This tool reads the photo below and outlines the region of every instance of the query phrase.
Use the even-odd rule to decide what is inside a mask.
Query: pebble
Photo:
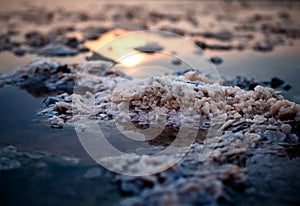
[[[85,53],[83,52],[89,52],[91,50],[87,47],[81,47],[79,48],[79,52]]]
[[[162,49],[164,48],[157,43],[155,42],[147,42],[145,45],[134,48],[136,50],[142,52],[151,54],[157,52],[164,50]]]
[[[288,91],[293,88],[292,87],[292,86],[288,84],[284,86],[283,89],[287,91]]]
[[[24,56],[26,54],[26,50],[24,49],[15,49],[14,52],[15,55],[20,56]]]
[[[281,79],[277,77],[273,77],[271,80],[271,86],[272,88],[276,88],[284,84],[284,81]]]
[[[266,42],[256,42],[258,43],[254,44],[253,49],[254,51],[267,52],[271,51],[273,50],[273,46],[270,44]]]
[[[32,47],[40,47],[44,46],[49,43],[49,39],[43,34],[37,31],[30,31],[25,34],[25,39],[27,40],[27,44],[31,46]]]
[[[218,50],[225,51],[230,50],[234,48],[232,45],[228,44],[208,44],[204,42],[201,41],[197,41],[194,43],[202,49]]]
[[[56,70],[56,72],[70,73],[71,71],[68,67],[68,65],[66,64],[64,65],[59,65]]]
[[[69,46],[73,48],[77,48],[80,43],[77,38],[73,37],[67,39],[65,44],[68,46]]]
[[[211,57],[210,60],[213,64],[218,65],[222,63],[224,61],[219,57]]]
[[[73,56],[77,54],[78,52],[78,50],[62,45],[64,44],[56,43],[52,43],[43,47],[37,51],[38,55],[53,56]]]
[[[172,61],[172,64],[175,65],[181,65],[181,60],[177,59],[176,59]]]
[[[227,41],[225,40],[230,40],[235,36],[230,32],[226,31],[222,31],[222,32],[215,33],[209,32],[205,32],[203,35],[204,37],[209,38],[214,38],[220,40]]]

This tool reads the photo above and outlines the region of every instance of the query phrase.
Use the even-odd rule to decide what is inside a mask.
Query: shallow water
[[[36,150],[46,151],[54,154],[80,157],[89,160],[89,158],[82,147],[72,126],[67,127],[62,130],[51,129],[46,123],[46,119],[36,114],[42,107],[43,98],[37,98],[32,96],[25,91],[17,88],[7,86],[0,91],[0,100],[1,104],[0,111],[0,127],[1,133],[0,142],[0,146],[14,145],[21,150],[29,151]]]

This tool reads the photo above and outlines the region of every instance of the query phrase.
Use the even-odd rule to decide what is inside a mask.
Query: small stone
[[[230,32],[226,31],[222,31],[223,32],[214,33],[210,32],[206,32],[202,35],[205,37],[208,38],[213,38],[225,41],[227,40],[231,40],[233,38],[233,34]]]
[[[40,47],[44,46],[49,43],[49,39],[43,34],[39,32],[35,31],[29,31],[31,32],[27,32],[25,35],[26,41],[27,39],[27,44],[31,46],[32,47]]]
[[[287,91],[288,91],[293,88],[292,87],[292,86],[288,84],[284,86],[283,89]]]
[[[283,83],[284,85],[284,81],[281,79],[277,77],[273,77],[271,80],[271,86],[272,88],[276,88],[282,85]]]
[[[10,29],[7,31],[7,35],[14,36],[20,34],[20,31],[14,29]]]
[[[73,48],[77,48],[79,44],[79,42],[77,38],[73,37],[69,38],[66,40],[66,45],[72,47]]]
[[[136,50],[142,52],[151,54],[159,51],[163,50],[163,46],[162,48],[158,43],[154,42],[149,42],[144,45],[139,47],[133,48]]]
[[[195,44],[202,49],[206,49],[207,48],[207,44],[204,42],[200,41],[196,41]]]
[[[181,65],[181,60],[177,59],[176,59],[172,61],[172,64],[175,65]]]
[[[14,49],[14,54],[18,56],[22,56],[26,54],[26,50],[24,49],[16,49],[15,51]]]
[[[100,168],[98,167],[92,167],[94,168],[90,168],[89,171],[88,169],[84,175],[84,178],[90,179],[95,178],[97,178],[101,176],[102,174],[102,172]]]
[[[84,52],[89,52],[91,50],[87,47],[81,47],[80,49],[79,47],[79,52],[86,53]]]
[[[211,57],[210,60],[213,64],[218,65],[222,63],[224,61],[219,57]]]
[[[273,50],[273,46],[270,44],[266,42],[260,42],[256,43],[253,47],[253,50],[263,52],[268,52]]]
[[[261,84],[258,83],[260,82],[258,82],[254,81],[256,82],[251,82],[249,85],[249,90],[254,90],[255,87]]]
[[[56,72],[70,73],[71,71],[68,67],[68,65],[66,64],[64,65],[62,65],[58,66]]]
[[[78,52],[78,51],[74,49],[63,45],[59,43],[52,43],[43,47],[36,52],[40,55],[51,56],[73,56],[77,54]]]

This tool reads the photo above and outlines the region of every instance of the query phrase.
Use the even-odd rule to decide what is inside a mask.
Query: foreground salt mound
[[[300,105],[285,99],[279,95],[272,89],[260,86],[256,86],[254,90],[248,91],[243,90],[238,87],[223,86],[218,83],[210,83],[204,78],[194,71],[191,71],[183,75],[170,75],[137,79],[126,78],[113,72],[106,76],[98,76],[90,74],[72,74],[77,75],[78,83],[78,88],[90,88],[84,92],[70,95],[63,94],[56,97],[56,101],[46,105],[46,107],[42,112],[50,116],[49,122],[52,127],[62,127],[65,122],[76,121],[81,114],[95,116],[99,120],[108,120],[113,119],[123,122],[133,122],[138,125],[156,124],[174,126],[190,125],[200,127],[208,128],[213,120],[218,118],[224,121],[220,130],[237,132],[240,131],[272,136],[270,132],[266,132],[266,130],[273,130],[284,133],[288,139],[292,139],[293,143],[299,138],[294,134],[297,130],[295,126],[299,125],[300,117]]]
[[[246,91],[236,87],[222,86],[218,83],[212,84],[207,84],[200,81],[199,85],[186,81],[190,79],[183,78],[181,79],[171,76],[165,76],[163,77],[152,77],[140,80],[131,80],[117,86],[113,91],[109,99],[111,103],[111,114],[118,112],[122,112],[122,108],[129,104],[133,119],[145,123],[142,117],[148,114],[150,121],[158,121],[157,115],[162,116],[168,116],[168,121],[175,125],[179,124],[179,119],[174,118],[179,112],[184,121],[191,120],[191,117],[199,121],[201,117],[211,118],[222,115],[226,112],[228,118],[234,120],[244,118],[256,122],[261,123],[267,120],[267,118],[275,118],[279,120],[291,120],[300,121],[300,105],[289,101],[278,95],[272,89],[259,86],[255,87],[254,91]]]

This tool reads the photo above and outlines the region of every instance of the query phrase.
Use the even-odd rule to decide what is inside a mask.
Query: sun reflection
[[[99,53],[110,59],[117,61],[121,66],[126,67],[132,67],[137,65],[143,61],[146,57],[146,55],[142,53],[135,51],[134,47],[142,45],[146,43],[147,41],[145,37],[137,35],[129,36],[125,38],[117,38],[121,35],[129,33],[128,31],[118,29],[107,33],[103,35],[97,40],[86,42],[86,46],[90,48],[93,52]]]
[[[119,64],[120,62],[122,66],[131,67],[135,66],[142,62],[144,58],[144,55],[142,54],[136,53],[132,55],[130,55],[128,56],[119,60]]]

